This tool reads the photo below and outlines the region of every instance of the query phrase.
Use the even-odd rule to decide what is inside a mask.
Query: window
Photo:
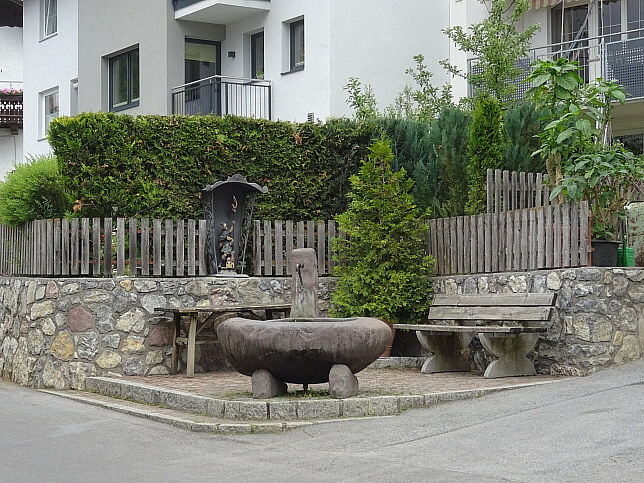
[[[264,79],[264,32],[259,32],[251,35],[251,78],[258,79]]]
[[[117,111],[133,107],[139,105],[139,50],[135,49],[115,56],[109,59],[109,111]]]
[[[59,94],[58,87],[45,92],[41,93],[41,136],[42,138],[46,137],[48,132],[51,121],[59,115]]]
[[[57,33],[57,0],[41,0],[42,17],[42,37],[45,38]]]
[[[628,37],[631,38],[637,38],[644,37],[644,13],[644,0],[628,0],[627,7],[627,30],[631,32]]]
[[[301,70],[304,68],[305,53],[304,46],[304,19],[290,23],[290,71]]]

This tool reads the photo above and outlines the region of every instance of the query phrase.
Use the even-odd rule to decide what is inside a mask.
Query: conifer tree
[[[384,136],[374,142],[357,175],[352,176],[348,211],[337,216],[340,231],[346,232],[348,239],[336,238],[334,242],[336,266],[334,274],[337,278],[337,287],[332,296],[332,314],[340,316],[367,316],[383,318],[393,322],[419,322],[425,317],[431,288],[430,273],[432,259],[426,255],[427,225],[417,211],[410,193],[414,182],[406,176],[404,169],[394,172],[391,167],[393,156],[389,142]]]

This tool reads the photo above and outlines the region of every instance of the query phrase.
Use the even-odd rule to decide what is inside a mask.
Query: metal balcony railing
[[[210,114],[218,116],[231,115],[256,118],[271,119],[271,85],[270,81],[258,79],[237,78],[217,75],[172,88],[172,106],[173,114],[190,115],[201,115]]]
[[[580,69],[580,76],[587,82],[591,82],[598,77],[619,83],[625,88],[628,99],[635,99],[644,98],[644,28],[613,34],[548,45],[531,49],[529,56],[518,60],[517,67],[522,71],[513,82],[518,88],[512,98],[519,99],[524,97],[530,85],[524,81],[530,74],[532,63],[538,59],[544,60],[564,57],[571,61],[578,62]],[[476,59],[468,59],[468,72],[477,72]],[[468,96],[473,96],[474,90],[471,84],[468,88]]]
[[[18,134],[18,129],[23,129],[23,100],[22,95],[9,95],[0,93],[0,128],[9,128],[12,134]]]

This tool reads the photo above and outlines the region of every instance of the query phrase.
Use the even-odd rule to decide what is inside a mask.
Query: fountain
[[[286,383],[303,384],[305,389],[311,384],[328,382],[331,395],[338,398],[349,397],[358,393],[358,381],[354,374],[365,368],[382,354],[389,342],[391,329],[379,319],[359,317],[345,319],[320,317],[317,305],[317,259],[314,249],[293,249],[291,260],[292,286],[292,306],[290,318],[263,321],[251,320],[237,317],[226,320],[216,329],[223,353],[237,371],[252,377],[253,397],[258,398],[267,398],[286,393],[287,389]]]

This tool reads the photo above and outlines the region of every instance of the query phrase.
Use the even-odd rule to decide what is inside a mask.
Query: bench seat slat
[[[553,306],[556,299],[556,293],[542,294],[523,293],[519,294],[500,294],[496,295],[492,294],[480,295],[452,295],[436,294],[433,299],[433,306],[492,306],[496,307],[501,306]]]
[[[480,333],[538,333],[547,331],[547,327],[535,327],[513,326],[506,327],[502,326],[446,326],[423,324],[394,324],[395,329],[408,330],[412,330],[432,333],[459,332],[465,333],[469,332]]]
[[[458,307],[432,306],[429,311],[428,320],[488,320],[511,321],[545,321],[549,320],[552,308],[550,307],[513,307],[503,306],[499,307],[477,306],[476,307],[464,306]]]

